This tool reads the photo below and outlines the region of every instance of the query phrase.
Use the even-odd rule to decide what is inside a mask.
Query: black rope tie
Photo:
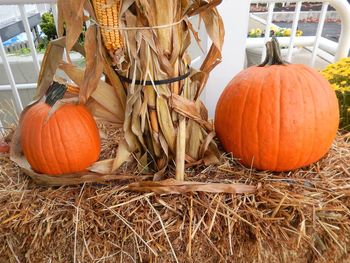
[[[189,77],[191,73],[190,69],[188,69],[188,72],[184,74],[177,77],[163,80],[156,80],[152,81],[148,80],[147,81],[141,80],[136,80],[134,81],[135,85],[151,86],[154,85],[156,86],[161,85],[169,84],[177,82],[185,79]],[[133,79],[128,78],[121,75],[117,72],[118,75],[121,81],[126,83],[131,84],[133,83]]]

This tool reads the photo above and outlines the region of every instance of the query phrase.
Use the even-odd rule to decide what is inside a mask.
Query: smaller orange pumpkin
[[[3,153],[8,153],[10,149],[10,147],[8,143],[1,141],[0,142],[0,154]]]
[[[21,143],[24,154],[34,170],[41,173],[56,175],[60,174],[75,173],[84,170],[99,158],[100,150],[100,142],[99,131],[91,113],[84,105],[66,104],[60,107],[48,118],[48,115],[52,107],[57,101],[63,97],[67,89],[66,86],[54,82],[48,92],[45,102],[40,102],[34,105],[24,114],[21,125]]]

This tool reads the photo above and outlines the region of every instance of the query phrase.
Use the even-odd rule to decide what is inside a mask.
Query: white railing
[[[250,17],[265,24],[265,37],[263,38],[252,39],[248,38],[247,41],[247,48],[254,47],[262,47],[264,52],[264,45],[269,37],[272,24],[272,20],[274,12],[275,3],[296,3],[295,8],[292,26],[291,37],[280,39],[281,45],[288,48],[287,61],[291,61],[293,49],[296,46],[308,47],[312,46],[311,57],[309,61],[310,66],[314,66],[315,64],[316,57],[319,56],[331,62],[339,60],[340,58],[347,57],[350,49],[350,6],[347,0],[309,0],[305,1],[285,0],[251,0],[251,3],[256,4],[261,4],[263,3],[268,4],[267,19],[264,20],[252,14]],[[316,35],[312,37],[296,37],[297,30],[301,11],[302,3],[321,3],[322,7],[320,14]],[[324,26],[329,5],[332,6],[338,13],[341,19],[341,23],[342,23],[340,36],[338,44],[322,37],[322,33]],[[331,51],[334,57],[330,57],[328,53],[323,51]]]
[[[21,16],[21,18],[25,31],[27,37],[32,58],[33,58],[33,64],[35,71],[38,76],[40,69],[40,65],[32,34],[30,29],[30,25],[28,19],[25,9],[25,4],[51,4],[51,8],[56,22],[57,20],[57,13],[56,0],[0,0],[0,7],[3,5],[10,5],[15,7],[13,8],[18,8]],[[11,89],[15,103],[17,112],[22,112],[23,108],[22,102],[18,90],[20,88],[31,88],[36,86],[36,83],[22,84],[16,84],[14,76],[9,63],[7,57],[4,46],[0,35],[0,53],[1,59],[5,69],[7,77],[8,77],[9,85],[0,85],[0,91],[3,90]]]

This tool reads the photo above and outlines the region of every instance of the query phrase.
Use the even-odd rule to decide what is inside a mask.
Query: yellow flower
[[[249,32],[249,36],[254,36],[256,34],[256,30],[255,29],[251,29]]]
[[[262,32],[263,31],[259,28],[258,27],[255,31],[255,32],[257,36],[261,36]]]
[[[284,36],[290,36],[291,34],[291,29],[289,28],[287,29],[285,29],[283,33]]]
[[[301,30],[297,30],[296,35],[298,37],[299,37],[303,35],[303,31]]]
[[[340,86],[338,84],[334,83],[335,84],[332,84],[333,89],[336,90],[340,90]]]
[[[321,72],[324,77],[329,81],[332,83],[332,87],[336,90],[338,90],[342,92],[349,91],[350,91],[350,58],[344,58],[337,62],[329,65]]]

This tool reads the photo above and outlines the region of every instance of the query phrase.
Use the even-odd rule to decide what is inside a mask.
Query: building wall
[[[225,40],[222,55],[222,63],[215,68],[211,74],[204,92],[203,98],[209,112],[210,117],[214,116],[216,104],[222,92],[230,80],[239,72],[244,68],[245,55],[246,39],[249,17],[250,1],[242,1],[224,0],[218,9],[224,21],[225,27]]]

